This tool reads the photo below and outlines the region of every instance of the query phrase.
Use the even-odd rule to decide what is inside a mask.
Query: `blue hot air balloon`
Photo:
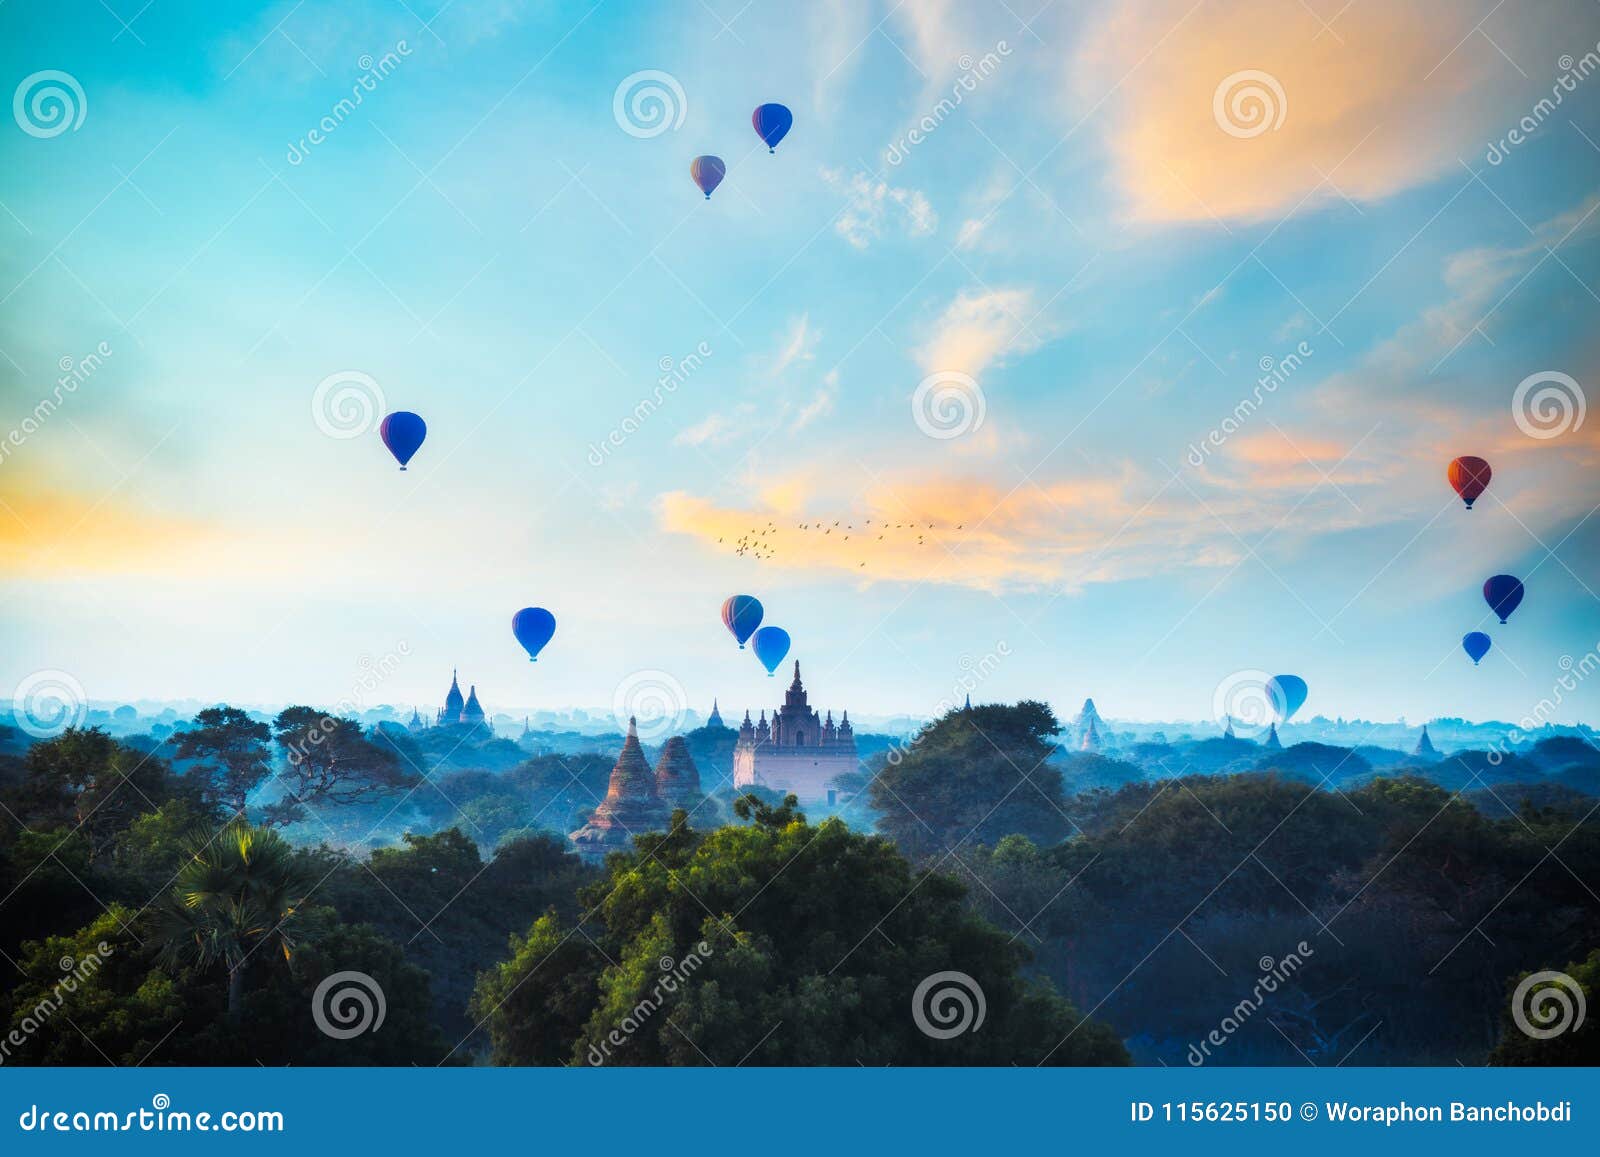
[[[1308,694],[1307,684],[1302,678],[1292,675],[1277,675],[1268,680],[1268,690],[1281,721],[1286,722],[1303,706]]]
[[[418,414],[404,411],[389,413],[382,421],[380,431],[383,442],[399,463],[401,471],[406,470],[408,463],[422,444],[426,435],[426,424]]]
[[[514,636],[528,653],[531,661],[536,661],[540,652],[553,636],[556,624],[554,616],[545,608],[529,607],[518,611],[513,617],[512,624]]]
[[[774,103],[768,103],[757,106],[752,115],[752,123],[755,130],[769,148],[769,152],[775,152],[775,147],[786,135],[792,126],[793,118],[791,111],[785,105]]]
[[[1491,649],[1491,639],[1489,635],[1482,632],[1474,631],[1465,635],[1462,640],[1462,646],[1476,666]]]
[[[725,165],[721,158],[710,155],[703,155],[695,158],[691,163],[691,176],[708,200],[725,176]]]
[[[1513,576],[1501,574],[1492,577],[1485,582],[1483,588],[1484,597],[1489,606],[1499,616],[1500,624],[1505,624],[1510,616],[1522,602],[1525,593],[1522,582]]]
[[[790,650],[791,640],[789,634],[783,629],[773,626],[765,626],[756,631],[752,640],[752,647],[758,659],[765,666],[771,678]]]
[[[764,613],[762,605],[755,597],[747,595],[736,595],[725,600],[721,610],[722,621],[738,642],[740,649],[744,649],[747,641],[761,623]]]

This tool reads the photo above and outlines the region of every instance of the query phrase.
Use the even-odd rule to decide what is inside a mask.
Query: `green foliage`
[[[175,758],[182,761],[194,761],[207,786],[207,797],[229,814],[244,814],[248,795],[271,771],[269,741],[273,734],[266,724],[252,718],[245,711],[224,705],[203,710],[195,717],[194,726],[180,735]]]
[[[1580,993],[1587,1012],[1581,1024],[1541,1039],[1527,1034],[1516,1022],[1512,1010],[1518,1006],[1516,989],[1530,974],[1515,977],[1507,984],[1508,998],[1502,1021],[1502,1036],[1488,1059],[1490,1064],[1508,1066],[1594,1066],[1600,1063],[1600,1030],[1594,1021],[1600,995],[1600,949],[1593,950],[1585,959],[1556,970],[1570,978],[1571,984],[1553,978],[1532,984],[1519,1003],[1526,1021],[1535,1031],[1554,1032],[1561,1024],[1575,1025],[1577,1004]]]
[[[893,752],[871,783],[870,800],[880,817],[878,827],[914,859],[936,856],[971,842],[992,843],[1007,834],[1022,833],[1044,844],[1063,839],[1070,829],[1062,806],[1063,784],[1060,770],[1048,763],[1060,725],[1044,703],[1024,701],[1014,705],[988,705],[953,711],[923,729],[904,753]]]
[[[270,823],[289,823],[320,807],[347,804],[416,786],[421,776],[405,766],[393,746],[385,742],[371,742],[358,721],[329,715],[309,706],[291,706],[282,711],[273,722],[274,736],[285,755],[286,767],[280,778],[284,798],[263,810]]]
[[[1092,1064],[1124,1062],[1117,1038],[1098,1025],[1083,1023],[1069,1004],[1019,975],[1027,952],[966,908],[964,887],[946,875],[915,871],[886,839],[853,833],[836,819],[810,826],[790,798],[778,808],[747,797],[735,809],[747,823],[703,833],[689,829],[680,810],[670,832],[638,837],[636,852],[610,856],[606,878],[583,894],[588,915],[574,928],[552,915],[541,918],[517,944],[513,958],[481,978],[473,1014],[488,1022],[496,1060],[502,1063],[736,1064]],[[988,1012],[981,1028],[947,1040],[934,1039],[917,1028],[911,1001],[918,984],[934,973],[953,970],[971,975],[984,992]]]

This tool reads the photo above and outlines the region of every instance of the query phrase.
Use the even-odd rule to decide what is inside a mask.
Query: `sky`
[[[1600,416],[1587,414],[1600,356],[1600,8],[1589,0],[1054,3],[552,3],[507,0],[296,0],[268,5],[14,0],[0,8],[0,59],[14,114],[0,134],[0,690],[52,680],[97,703],[136,699],[437,705],[456,666],[492,712],[657,701],[770,709],[783,692],[720,626],[722,599],[749,592],[791,636],[815,705],[864,715],[931,714],[950,701],[1043,698],[1068,715],[1089,695],[1109,718],[1204,720],[1253,673],[1298,673],[1309,682],[1308,716],[1521,718],[1547,700],[1558,724],[1595,719],[1600,628]],[[402,474],[376,434],[387,410],[423,414],[428,441]],[[1469,513],[1445,483],[1446,463],[1461,453],[1488,458],[1494,482]],[[537,665],[511,639],[512,612],[547,606],[559,628]],[[1503,571],[1525,580],[1526,603],[1501,627],[1480,596],[1484,578]],[[769,154],[749,119],[768,100],[793,109],[793,131]],[[722,156],[728,176],[708,201],[688,175],[695,155]],[[1476,669],[1459,648],[1466,631],[1488,630],[1495,648]],[[736,544],[771,524],[759,551]]]

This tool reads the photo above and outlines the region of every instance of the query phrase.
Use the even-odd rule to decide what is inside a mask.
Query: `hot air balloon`
[[[746,642],[759,626],[764,614],[763,606],[755,597],[747,595],[736,595],[725,600],[721,610],[722,621],[738,642],[740,649],[744,649]]]
[[[407,464],[422,444],[426,435],[425,421],[417,414],[404,411],[389,413],[383,420],[380,427],[381,438],[386,446],[399,463],[402,471],[406,470]]]
[[[1307,684],[1302,678],[1292,675],[1280,675],[1270,678],[1266,686],[1282,722],[1286,722],[1303,706],[1308,694]]]
[[[1486,633],[1475,631],[1465,635],[1462,640],[1462,646],[1476,666],[1491,648],[1491,638]]]
[[[552,637],[556,626],[555,618],[548,610],[536,607],[528,607],[518,611],[513,617],[512,624],[514,636],[528,653],[531,661],[536,661],[539,653]]]
[[[691,176],[708,200],[725,176],[725,165],[721,158],[710,155],[703,155],[695,158],[691,163]]]
[[[773,676],[777,668],[788,654],[791,643],[790,635],[782,629],[774,626],[765,626],[755,632],[751,645],[758,659],[768,671],[769,677]]]
[[[1524,597],[1524,587],[1520,580],[1512,576],[1501,574],[1492,577],[1484,583],[1483,590],[1484,597],[1490,608],[1499,616],[1500,624],[1505,624],[1509,616],[1517,609]]]
[[[1464,501],[1467,509],[1471,509],[1474,501],[1487,489],[1493,474],[1487,460],[1473,456],[1461,456],[1452,460],[1447,469],[1447,476],[1451,486]]]
[[[769,148],[769,153],[775,152],[775,147],[785,137],[792,125],[793,119],[791,111],[782,104],[768,103],[757,106],[752,115],[752,123],[757,133]]]

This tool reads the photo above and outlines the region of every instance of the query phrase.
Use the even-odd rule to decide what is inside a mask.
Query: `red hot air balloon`
[[[695,158],[691,163],[691,177],[708,200],[715,189],[725,177],[725,165],[721,158],[711,155],[703,155]]]
[[[1493,474],[1487,460],[1474,456],[1461,456],[1452,460],[1447,469],[1447,476],[1451,486],[1464,501],[1466,508],[1470,510],[1475,500],[1487,489]]]

